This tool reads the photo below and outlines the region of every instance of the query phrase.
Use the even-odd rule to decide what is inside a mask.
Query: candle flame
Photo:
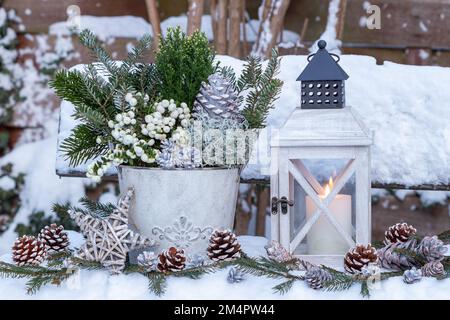
[[[334,182],[332,177],[330,177],[328,183],[325,185],[324,190],[324,191],[325,194],[323,195],[327,196],[329,195],[334,186]]]

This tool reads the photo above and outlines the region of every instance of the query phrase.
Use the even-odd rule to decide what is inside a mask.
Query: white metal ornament
[[[271,146],[271,190],[272,206],[271,231],[272,239],[278,241],[293,254],[313,263],[321,263],[338,267],[343,265],[343,254],[332,254],[310,255],[305,247],[305,240],[313,227],[323,216],[350,249],[357,243],[366,244],[370,242],[371,225],[370,188],[370,147],[373,141],[372,134],[365,126],[356,112],[350,106],[342,109],[328,109],[310,110],[297,107],[282,128],[272,135]],[[347,163],[336,177],[334,186],[326,196],[322,186],[305,164],[306,161],[320,161],[324,159],[334,161],[346,159]],[[354,176],[354,198],[351,202],[352,229],[349,233],[336,218],[331,205],[346,184],[350,183]],[[294,219],[299,207],[305,207],[306,197],[310,199],[317,209],[307,219],[306,214],[300,227],[294,225]],[[296,198],[295,183],[303,189],[305,197]]]

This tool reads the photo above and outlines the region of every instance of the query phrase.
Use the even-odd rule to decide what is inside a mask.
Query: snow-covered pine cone
[[[150,271],[155,269],[157,264],[158,258],[158,257],[154,252],[146,251],[145,251],[140,254],[139,255],[137,259],[138,265],[145,269],[146,271]]]
[[[229,271],[228,275],[227,276],[227,281],[232,284],[234,283],[238,283],[244,280],[245,280],[245,276],[243,272],[240,270],[234,267],[232,267]]]
[[[229,230],[215,230],[211,235],[209,241],[209,245],[207,249],[207,254],[210,259],[214,261],[229,261],[241,257],[241,247],[239,243],[235,234]]]
[[[344,258],[344,266],[346,271],[353,274],[356,273],[360,273],[362,268],[370,263],[377,263],[378,257],[376,249],[369,244],[367,246],[363,245],[358,245],[354,248],[350,249],[346,254]]]
[[[157,161],[157,163],[161,168],[166,169],[170,169],[174,168],[173,154],[175,147],[175,142],[174,142],[170,139],[165,139],[161,144],[161,152],[158,156]]]
[[[271,240],[271,241],[267,243],[265,247],[267,254],[269,258],[278,262],[285,262],[293,259],[294,258],[279,242],[275,240]]]
[[[186,264],[186,258],[184,250],[175,248],[176,247],[171,247],[167,250],[166,250],[159,254],[158,259],[158,263],[157,267],[160,272],[174,272],[179,271],[184,269]]]
[[[436,236],[425,236],[421,241],[417,247],[416,252],[424,257],[428,262],[435,261],[441,261],[445,256],[443,255],[447,252],[447,248],[441,240]]]
[[[396,250],[401,249],[405,250],[414,251],[417,243],[416,239],[413,238],[403,243],[402,242],[392,243],[384,247],[377,250],[378,259],[380,266],[386,269],[395,270],[407,270],[413,267],[420,267],[416,260],[409,256],[398,252]]]
[[[421,268],[422,276],[427,277],[437,277],[442,276],[446,274],[443,264],[439,261],[431,261],[426,264]]]
[[[320,289],[324,287],[325,282],[330,281],[332,278],[331,274],[328,271],[321,268],[317,266],[314,266],[309,268],[305,274],[305,280],[310,288],[315,289]]]
[[[239,110],[239,98],[233,87],[231,82],[225,77],[217,73],[209,76],[208,79],[208,83],[203,82],[198,94],[194,103],[194,112],[199,113],[205,112],[212,118],[233,119],[242,122],[243,118]]]
[[[417,269],[414,267],[410,269],[405,271],[403,275],[403,281],[408,284],[412,284],[420,281],[422,277],[422,273],[421,269]]]
[[[390,226],[386,232],[385,233],[385,238],[384,242],[386,246],[387,245],[391,243],[402,242],[406,242],[411,236],[415,235],[417,231],[412,225],[408,225],[407,223],[397,223],[397,224]]]
[[[42,242],[33,236],[26,236],[26,235],[17,239],[14,244],[12,248],[13,261],[19,266],[30,265],[40,265],[44,261],[46,254],[46,245]]]
[[[61,225],[59,226],[55,224],[53,224],[44,227],[40,232],[37,238],[46,245],[47,251],[52,252],[59,252],[65,250],[69,245],[69,241],[68,234],[64,231],[64,227]]]

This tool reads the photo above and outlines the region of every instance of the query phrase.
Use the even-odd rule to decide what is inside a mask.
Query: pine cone
[[[52,224],[45,227],[40,231],[38,238],[41,241],[46,245],[48,251],[59,252],[64,250],[69,246],[69,242],[68,233],[64,232],[64,228],[62,225],[58,226],[56,224]]]
[[[407,255],[401,254],[395,250],[402,249],[411,251],[415,251],[417,241],[413,238],[403,243],[399,242],[388,245],[382,248],[377,250],[379,264],[384,268],[394,270],[407,270],[413,267],[420,267],[416,260]]]
[[[368,244],[367,246],[363,245],[358,245],[352,249],[347,252],[344,258],[344,262],[345,270],[350,273],[360,273],[362,268],[370,263],[376,263],[378,259],[377,252],[375,248]]]
[[[211,118],[234,119],[242,123],[243,118],[239,110],[239,98],[230,81],[225,77],[219,74],[213,74],[208,77],[208,83],[203,83],[194,103],[194,111],[198,113],[206,112]]]
[[[245,280],[245,276],[243,272],[240,270],[234,267],[232,267],[229,271],[227,278],[227,281],[232,284],[234,283],[238,283],[244,280]]]
[[[429,262],[426,264],[421,268],[422,274],[422,276],[427,277],[437,277],[442,276],[446,274],[443,264],[439,261],[431,261],[433,262]]]
[[[384,242],[386,246],[387,245],[391,243],[402,242],[406,242],[411,236],[415,235],[417,230],[411,225],[409,225],[406,223],[398,223],[388,228],[390,229],[388,229],[385,233],[385,238]]]
[[[241,257],[241,247],[237,240],[237,238],[235,234],[228,230],[215,230],[211,236],[209,241],[209,245],[207,249],[207,253],[209,258],[214,261],[229,261]]]
[[[285,262],[294,259],[294,258],[278,241],[272,240],[265,246],[265,247],[267,254],[269,258],[278,262]]]
[[[426,258],[428,262],[435,261],[441,261],[445,257],[444,254],[446,253],[447,249],[442,241],[435,236],[431,237],[427,236],[422,239],[417,248],[416,252]]]
[[[154,252],[145,251],[138,255],[137,261],[139,266],[143,267],[146,271],[150,271],[155,269],[157,263],[158,257]]]
[[[33,236],[26,236],[18,238],[15,242],[12,249],[13,260],[18,266],[31,265],[37,265],[41,264],[44,260],[46,253],[46,247],[44,243],[37,239]]]
[[[332,278],[331,274],[327,271],[317,266],[313,266],[315,267],[310,267],[305,274],[305,280],[308,284],[310,288],[315,289],[319,289],[323,288],[325,282],[330,281]]]
[[[171,247],[167,250],[162,252],[158,257],[158,263],[157,267],[160,272],[170,272],[168,271],[174,272],[182,270],[185,268],[186,261],[186,257],[184,252],[181,248],[180,250],[174,247]]]
[[[422,271],[413,267],[412,269],[408,270],[405,271],[403,275],[403,281],[408,284],[412,284],[420,281],[422,277]]]

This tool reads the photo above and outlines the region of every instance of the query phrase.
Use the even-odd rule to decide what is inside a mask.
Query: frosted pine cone
[[[377,252],[375,248],[368,244],[367,246],[363,245],[358,245],[352,249],[347,252],[344,258],[344,266],[346,271],[350,273],[360,273],[362,268],[370,263],[376,263],[378,259]]]
[[[46,245],[47,251],[59,252],[65,250],[69,246],[69,242],[68,233],[64,232],[64,228],[62,225],[58,226],[55,223],[45,227],[40,231],[38,238],[41,241]]]
[[[229,271],[227,278],[227,281],[230,283],[238,283],[244,280],[245,280],[245,278],[244,273],[240,270],[234,267],[232,267]]]
[[[317,266],[315,266],[308,269],[305,275],[305,280],[308,284],[310,288],[315,289],[321,289],[328,280],[329,282],[332,278],[331,274],[327,271]]]
[[[209,241],[209,245],[207,249],[207,253],[209,258],[214,261],[229,261],[241,257],[241,247],[239,243],[235,234],[228,230],[215,230],[211,236]]]
[[[427,236],[422,239],[417,248],[416,252],[424,257],[428,262],[435,261],[440,261],[444,258],[444,254],[447,252],[447,248],[442,241],[435,236],[429,237],[431,236]]]
[[[396,250],[401,249],[405,250],[414,251],[416,246],[417,241],[415,239],[411,239],[403,243],[399,242],[390,244],[382,248],[377,250],[379,260],[379,264],[384,268],[394,270],[407,270],[413,267],[420,267],[416,260],[409,256],[398,252]]]
[[[26,236],[18,238],[15,242],[12,249],[13,260],[18,266],[31,265],[37,265],[41,264],[44,260],[46,253],[46,247],[44,243],[37,239],[33,236]]]
[[[194,103],[194,112],[199,113],[205,112],[212,118],[233,119],[242,122],[243,118],[239,110],[239,106],[240,100],[231,83],[227,78],[219,74],[213,74],[208,77],[208,83],[203,83]]]
[[[443,264],[439,261],[431,261],[433,262],[429,262],[422,267],[421,270],[423,276],[426,277],[437,277],[444,276],[446,273]]]
[[[157,267],[160,272],[174,272],[179,271],[184,269],[186,264],[186,258],[184,250],[178,249],[174,247],[171,247],[167,250],[162,252],[158,257],[158,263]]]
[[[386,246],[387,245],[391,243],[402,242],[406,242],[411,236],[415,235],[417,230],[411,225],[409,225],[406,223],[398,223],[388,228],[390,229],[388,229],[385,233],[385,238],[384,242]]]
[[[158,156],[157,161],[157,163],[161,168],[166,169],[170,169],[174,168],[173,154],[175,147],[175,142],[174,142],[170,139],[165,139],[161,144],[161,152]]]
[[[146,271],[150,271],[155,269],[157,264],[158,256],[153,252],[145,251],[139,255],[137,259],[138,263],[139,266],[143,267]]]
[[[278,241],[272,240],[271,240],[265,247],[267,254],[269,258],[278,262],[285,262],[293,259],[293,257]]]
[[[422,271],[414,267],[409,270],[406,270],[403,275],[403,281],[408,284],[412,284],[420,281],[422,277]]]

